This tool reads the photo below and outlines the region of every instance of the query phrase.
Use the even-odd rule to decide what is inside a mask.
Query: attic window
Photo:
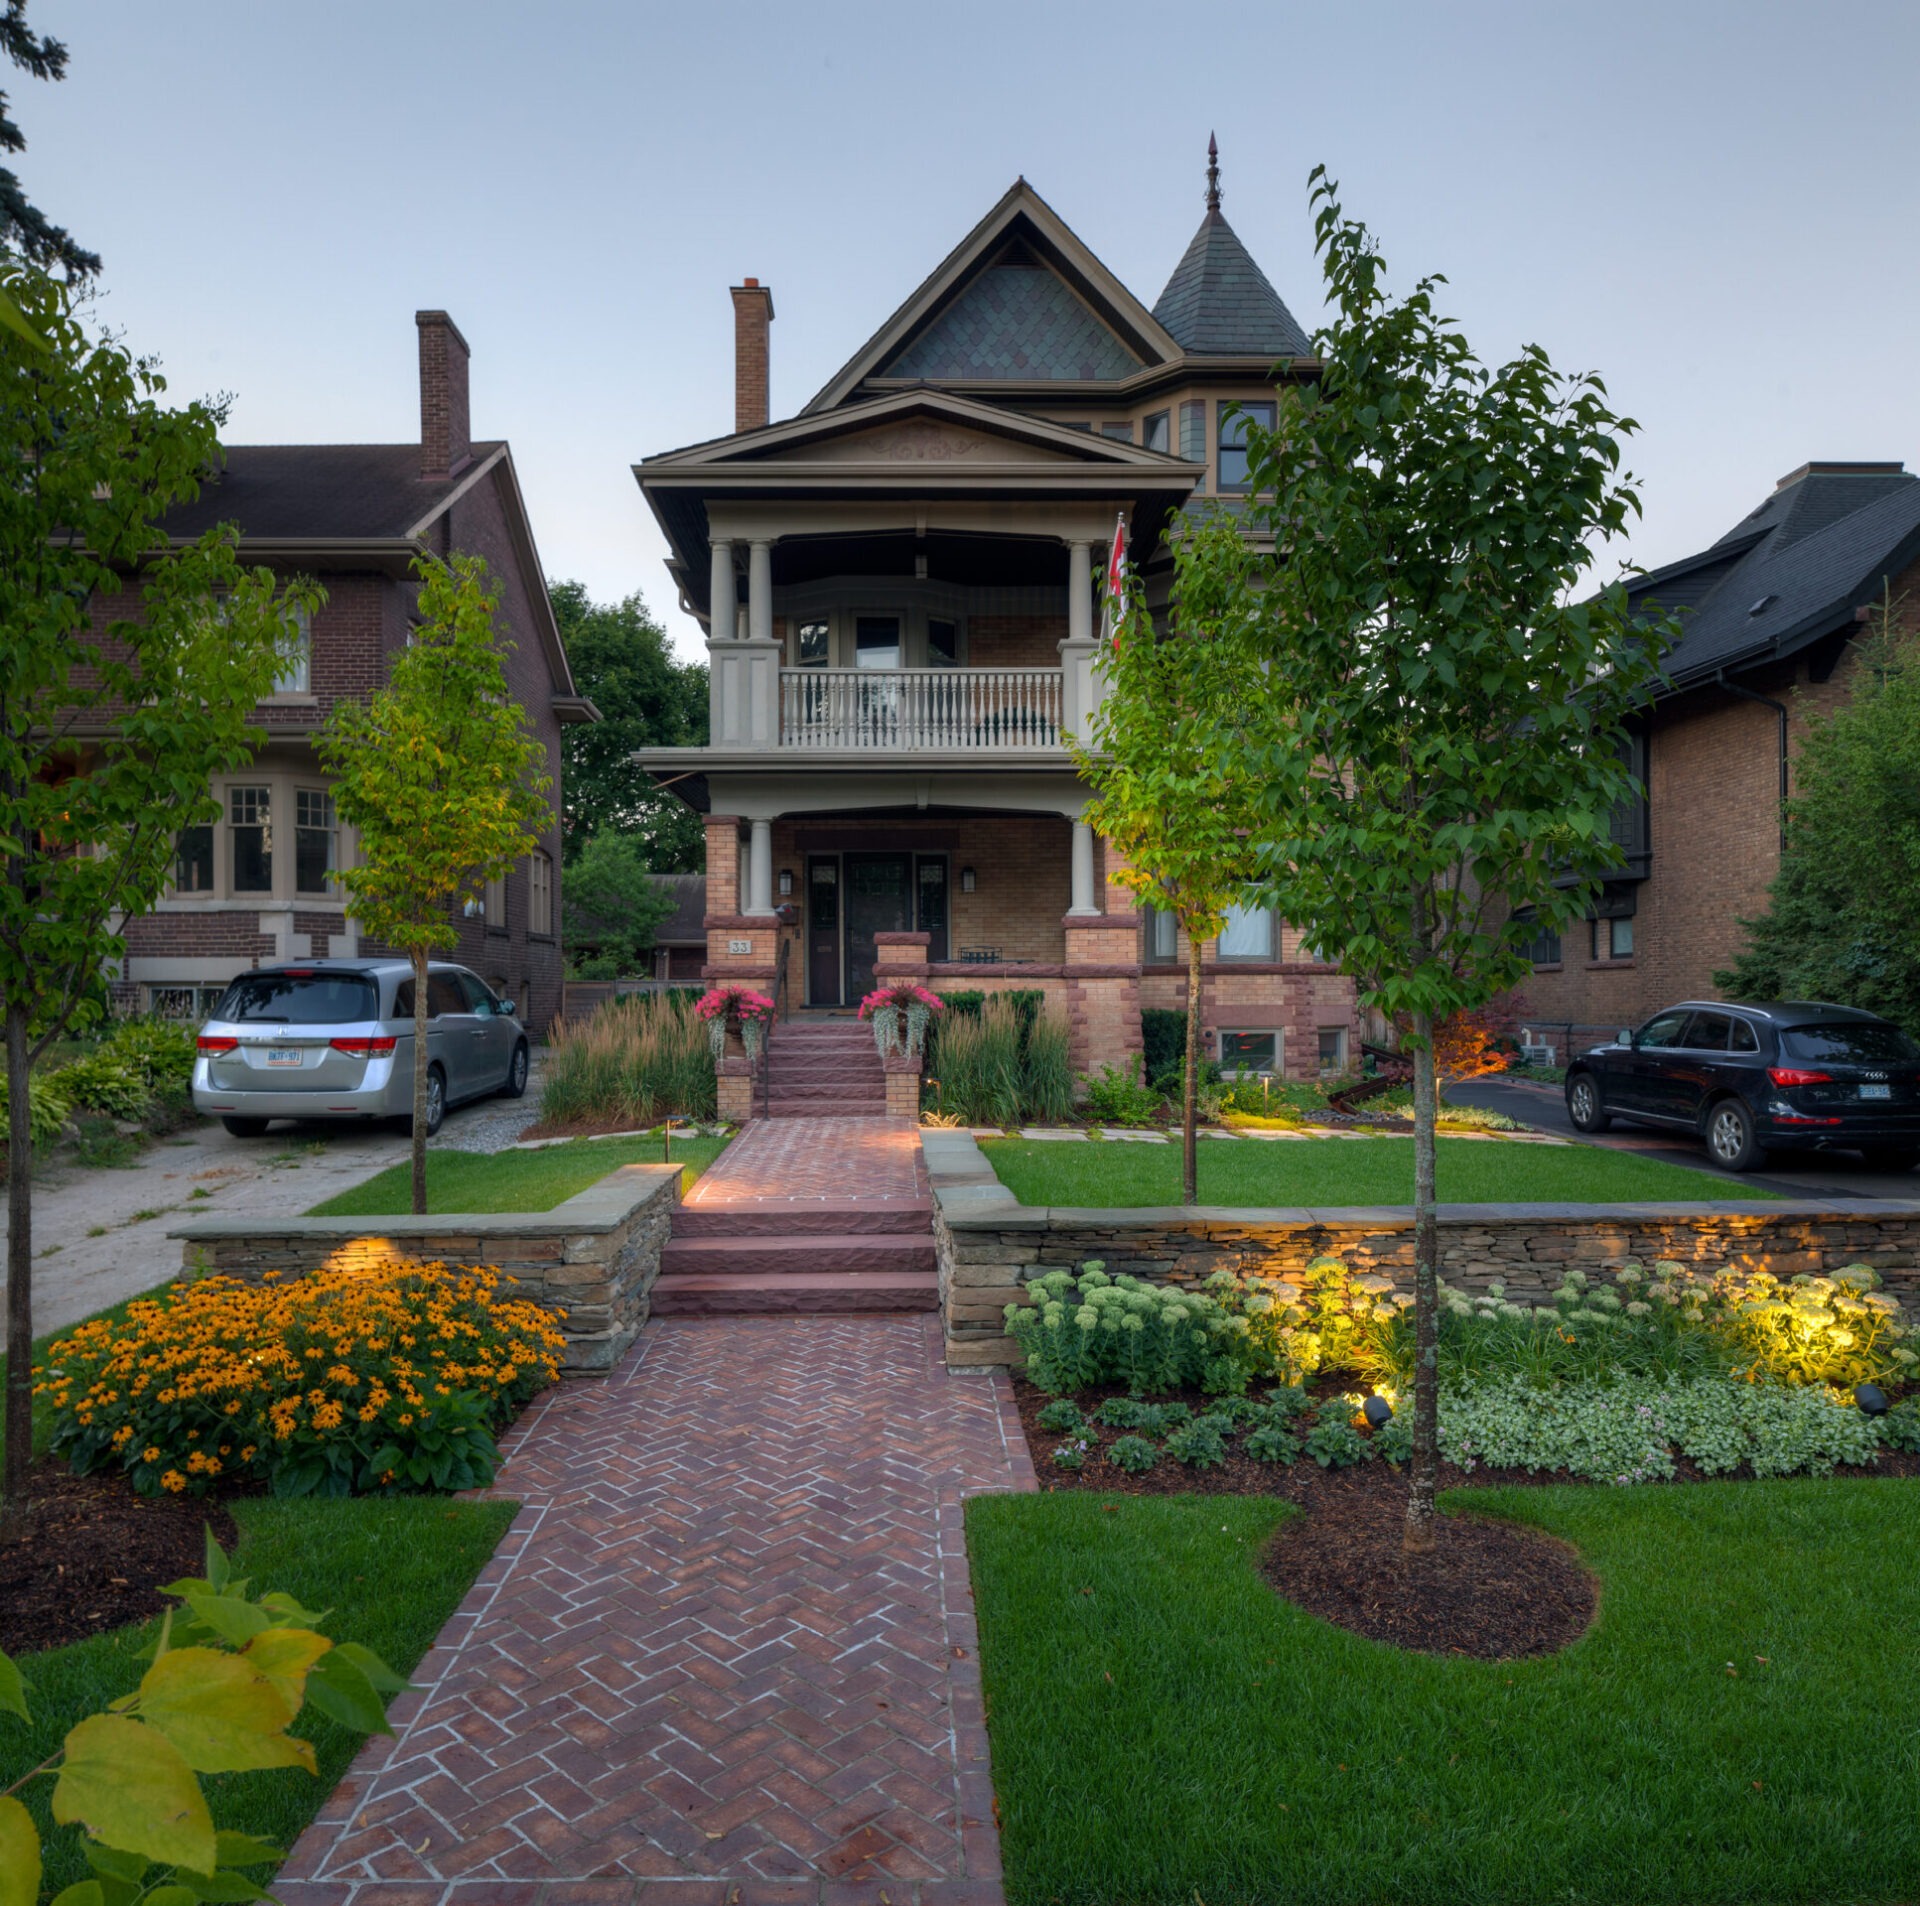
[[[1759,616],[1779,599],[1777,593],[1769,593],[1757,600],[1749,609],[1747,613],[1750,618]]]

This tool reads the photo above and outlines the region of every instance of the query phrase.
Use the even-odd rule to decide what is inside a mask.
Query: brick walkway
[[[948,1374],[936,1316],[656,1320],[614,1377],[563,1385],[514,1430],[494,1492],[524,1504],[507,1538],[391,1712],[399,1738],[371,1740],[284,1868],[276,1890],[286,1906],[991,1906],[1002,1900],[961,1512],[970,1492],[1035,1486],[1005,1378]]]
[[[685,1202],[691,1210],[773,1203],[817,1203],[838,1208],[881,1208],[926,1201],[929,1195],[921,1159],[918,1127],[908,1119],[879,1117],[819,1117],[802,1120],[756,1120],[747,1125],[695,1185]]]

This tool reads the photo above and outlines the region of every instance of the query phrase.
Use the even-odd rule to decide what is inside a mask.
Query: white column
[[[1075,542],[1070,545],[1070,565],[1068,583],[1068,639],[1072,641],[1090,641],[1093,636],[1093,608],[1091,588],[1091,545],[1086,542]]]
[[[750,854],[739,850],[739,845],[736,836],[736,889],[737,911],[742,915],[750,911]]]
[[[751,822],[747,914],[768,915],[773,914],[771,836],[770,821],[756,819]]]
[[[1092,827],[1084,821],[1076,820],[1072,823],[1071,872],[1071,914],[1090,915],[1100,912],[1096,902],[1094,840]]]
[[[736,637],[736,589],[731,541],[715,540],[711,546],[711,604],[709,628],[710,641],[730,641]]]
[[[751,640],[763,641],[772,639],[773,626],[770,543],[762,539],[749,544],[748,594],[748,635]]]

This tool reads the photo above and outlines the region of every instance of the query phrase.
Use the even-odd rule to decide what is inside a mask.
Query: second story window
[[[1207,461],[1206,405],[1204,400],[1186,400],[1180,404],[1180,456],[1182,460],[1205,465]],[[1196,493],[1204,492],[1206,485],[1204,476],[1196,486]]]
[[[295,887],[299,894],[320,894],[329,892],[336,869],[337,831],[333,798],[328,791],[303,788],[296,790]]]
[[[529,859],[529,933],[550,936],[553,931],[552,865],[549,855],[537,850]]]
[[[486,881],[484,897],[484,915],[487,926],[503,930],[508,925],[506,880],[503,876]]]
[[[1265,909],[1235,905],[1229,908],[1218,940],[1218,957],[1223,960],[1273,961],[1276,957],[1275,949],[1276,939],[1274,915]]]
[[[800,621],[796,634],[796,663],[800,668],[826,668],[830,661],[830,624],[825,618]]]
[[[1150,414],[1144,421],[1142,442],[1145,449],[1166,453],[1170,447],[1170,413],[1163,410]]]
[[[281,666],[272,691],[275,695],[305,694],[310,692],[311,668],[311,633],[310,618],[305,610],[298,610],[289,618],[280,646]]]
[[[901,666],[901,639],[899,618],[859,616],[856,620],[856,666],[865,669],[898,670]]]
[[[214,888],[214,831],[211,823],[192,826],[181,830],[177,837],[173,889],[177,894],[209,894]]]
[[[229,830],[231,842],[231,888],[236,893],[272,893],[271,790],[266,786],[234,786],[229,789]]]
[[[1249,423],[1271,431],[1276,419],[1276,404],[1266,401],[1222,405],[1219,429],[1219,487],[1222,492],[1244,492],[1248,487],[1248,456],[1246,446],[1246,429]]]

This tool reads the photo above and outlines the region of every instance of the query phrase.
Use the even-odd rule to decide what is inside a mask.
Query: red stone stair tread
[[[752,1206],[719,1204],[710,1208],[697,1204],[682,1205],[673,1215],[672,1236],[676,1239],[764,1236],[784,1237],[861,1234],[905,1234],[923,1238],[931,1232],[933,1206],[927,1201],[903,1202],[894,1206],[828,1206],[815,1202],[767,1200]]]
[[[934,1272],[745,1274],[663,1272],[652,1288],[652,1309],[657,1315],[773,1312],[934,1310],[938,1305],[938,1279]]]

